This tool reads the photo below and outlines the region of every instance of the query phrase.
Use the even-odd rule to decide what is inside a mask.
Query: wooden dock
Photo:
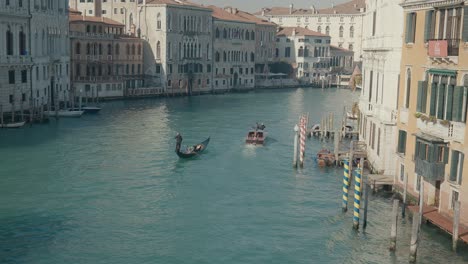
[[[371,186],[374,191],[376,191],[378,187],[388,188],[388,186],[393,186],[394,182],[394,177],[390,175],[370,174],[369,173],[367,183]]]
[[[432,206],[423,206],[423,218],[453,236],[453,222],[450,218],[443,215],[439,213],[437,208]],[[463,241],[464,243],[468,243],[468,228],[460,224],[459,227],[459,239]],[[419,212],[419,206],[408,206],[408,209],[412,212]]]

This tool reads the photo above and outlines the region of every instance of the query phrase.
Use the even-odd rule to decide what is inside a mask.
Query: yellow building
[[[468,75],[468,6],[464,6],[464,1],[449,0],[435,1],[406,0],[402,3],[405,18],[398,100],[398,144],[395,149],[397,153],[397,172],[395,181],[397,188],[403,188],[406,174],[407,175],[408,193],[414,197],[419,197],[420,191],[419,182],[423,181],[423,194],[424,204],[437,208],[439,213],[452,218],[454,202],[458,200],[461,204],[461,224],[468,224],[468,159],[464,159],[464,153],[468,153],[468,138],[466,126]]]

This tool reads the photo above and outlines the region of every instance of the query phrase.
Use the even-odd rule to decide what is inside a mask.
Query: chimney
[[[261,16],[265,16],[265,8],[262,8]]]
[[[293,28],[292,32],[292,36],[295,36],[296,34],[296,28]]]
[[[312,12],[312,14],[314,14],[316,10],[315,6],[313,5],[311,5],[310,8]]]
[[[102,15],[102,5],[101,1],[103,0],[94,0],[94,16],[99,17],[103,16]]]
[[[289,6],[289,14],[291,15],[293,11],[294,5],[291,3]]]

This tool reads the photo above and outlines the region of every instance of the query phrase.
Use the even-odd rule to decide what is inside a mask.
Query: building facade
[[[31,54],[33,66],[32,71],[32,99],[35,106],[46,105],[50,107],[59,107],[62,102],[69,102],[70,98],[70,55],[68,13],[68,4],[64,1],[59,0],[45,1],[34,0],[30,2],[30,10]]]
[[[124,96],[129,90],[143,86],[143,41],[131,35],[124,34],[125,30],[125,26],[118,22],[104,17],[88,16],[76,12],[70,15],[71,59],[71,75],[74,98],[81,96],[87,98],[114,98]]]
[[[209,6],[213,11],[213,28],[214,36],[213,40],[214,64],[214,92],[235,89],[252,89],[255,85],[255,62],[256,40],[257,36],[255,31],[256,27],[256,22],[237,15],[238,11],[236,8],[228,8],[224,9],[213,6]]]
[[[364,17],[363,54],[363,86],[359,102],[359,107],[361,114],[360,140],[367,143],[368,159],[375,171],[389,175],[395,175],[395,150],[396,140],[397,102],[400,71],[403,24],[403,8],[399,5],[401,0],[393,0],[384,2],[376,0],[368,0],[366,12]]]
[[[464,155],[468,150],[466,122],[468,79],[468,53],[465,48],[468,41],[468,8],[463,1],[450,0],[425,2],[414,0],[403,1],[405,27],[403,41],[398,104],[398,143],[396,151],[398,155],[396,168],[397,172],[396,185],[402,187],[407,175],[408,193],[418,198],[423,185],[423,198],[424,204],[437,208],[438,212],[449,217],[453,215],[453,208],[456,201],[461,202],[460,219],[462,224],[468,225],[468,183],[464,169],[468,165]]]
[[[147,0],[140,5],[141,11],[140,21],[141,36],[146,42],[144,50],[145,56],[144,60],[145,76],[150,77],[149,82],[160,81],[167,93],[204,93],[212,91],[212,10],[206,7],[182,1],[168,0]]]
[[[321,33],[298,27],[286,27],[280,29],[276,36],[276,43],[275,56],[277,61],[290,63],[295,71],[295,77],[304,82],[310,83],[316,81],[323,80],[329,76],[330,58],[330,37]]]
[[[0,109],[2,122],[6,123],[11,121],[12,112],[30,109],[32,103],[31,70],[32,65],[31,52],[29,6],[25,3],[18,1],[9,1],[9,3],[2,1],[0,4],[0,34],[2,41],[0,41]]]
[[[300,27],[309,29],[330,36],[332,45],[347,49],[356,52],[354,57],[356,61],[361,61],[362,47],[362,39],[363,19],[365,11],[365,0],[353,0],[342,4],[333,5],[329,8],[317,9],[313,6],[308,9],[295,9],[292,3],[289,7],[279,7],[265,8],[255,14],[277,24],[281,27]]]

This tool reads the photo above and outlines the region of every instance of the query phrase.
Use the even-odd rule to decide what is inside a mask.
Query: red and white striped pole
[[[305,116],[301,116],[300,123],[300,166],[303,167],[304,159],[305,146],[306,128],[306,121],[304,117]]]

